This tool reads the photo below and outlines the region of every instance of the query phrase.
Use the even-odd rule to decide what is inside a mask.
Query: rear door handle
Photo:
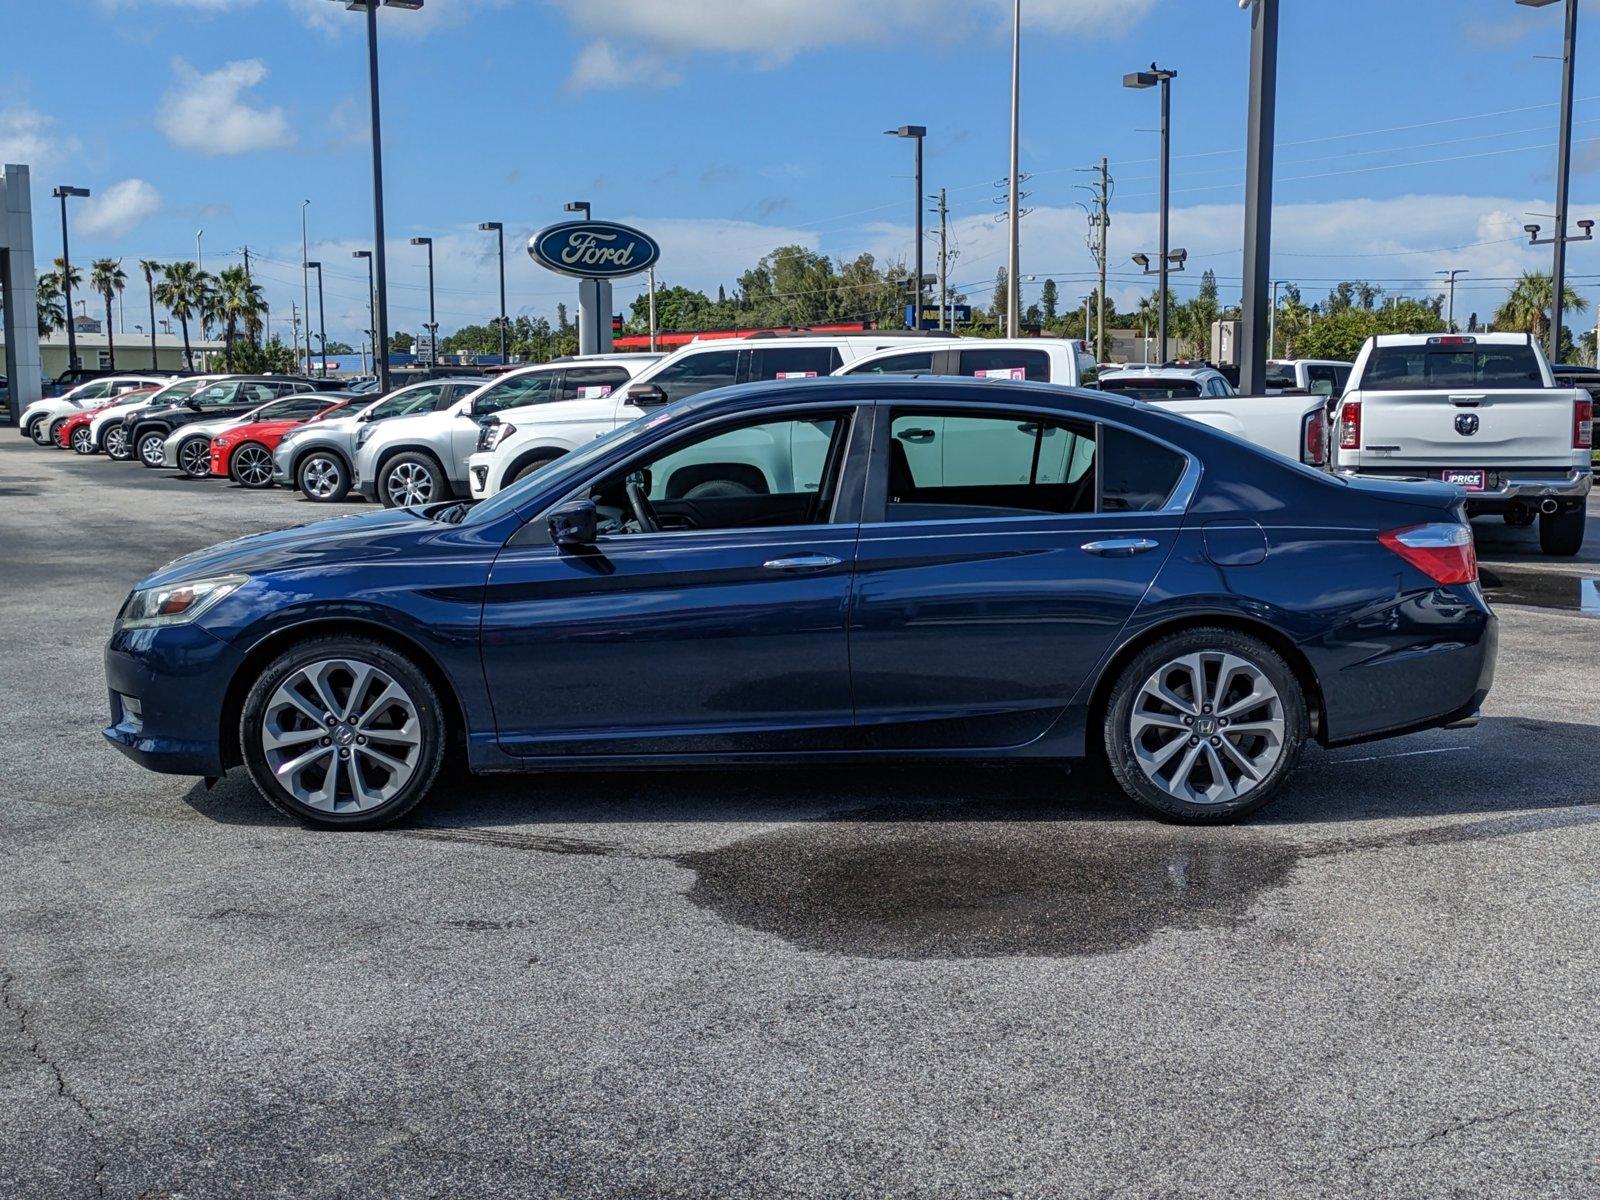
[[[1096,541],[1084,544],[1081,549],[1088,553],[1104,557],[1130,557],[1156,548],[1159,542],[1148,538],[1118,538]]]
[[[768,560],[763,565],[765,569],[791,573],[817,572],[840,565],[841,559],[823,554],[805,554]]]
[[[901,440],[909,442],[927,442],[933,440],[935,433],[933,429],[915,428],[902,431],[897,435]]]

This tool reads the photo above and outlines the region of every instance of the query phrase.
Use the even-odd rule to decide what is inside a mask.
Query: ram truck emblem
[[[1457,433],[1464,437],[1474,435],[1480,427],[1480,417],[1476,414],[1468,413],[1455,416],[1455,426]]]

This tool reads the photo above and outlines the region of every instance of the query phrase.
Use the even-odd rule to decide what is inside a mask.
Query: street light
[[[374,256],[371,250],[358,250],[353,252],[352,257],[366,260],[369,279],[369,327],[367,331],[370,336],[375,336],[377,330],[373,260]],[[387,340],[386,336],[383,357],[386,370],[379,374],[380,382],[380,392],[386,392]],[[374,342],[374,366],[377,361],[376,342]]]
[[[500,358],[502,366],[508,363],[508,349],[505,282],[505,248],[503,226],[502,222],[483,222],[478,225],[479,231],[492,231],[497,233],[499,254],[499,287],[500,309],[499,323],[500,331]],[[572,211],[572,206],[568,204],[568,210]]]
[[[429,322],[427,326],[430,336],[430,367],[437,367],[437,326],[435,310],[434,279],[434,262],[433,239],[429,237],[414,237],[410,239],[412,245],[427,246],[429,309]]]
[[[1125,87],[1137,90],[1145,90],[1159,85],[1161,98],[1159,170],[1158,329],[1157,335],[1159,360],[1165,363],[1167,354],[1168,267],[1169,259],[1169,197],[1170,129],[1170,82],[1178,73],[1174,70],[1158,68],[1153,61],[1149,70],[1126,74],[1123,82]]]
[[[64,185],[54,188],[52,195],[60,200],[62,239],[62,283],[67,319],[68,351],[68,371],[75,370],[79,365],[76,351],[75,326],[72,315],[71,269],[68,232],[67,201],[69,197],[87,198],[91,194],[89,189]]]
[[[1582,238],[1567,235],[1572,131],[1573,90],[1578,0],[1566,0],[1563,64],[1556,192],[1555,226],[1553,237],[1542,242],[1537,236],[1537,226],[1526,227],[1532,244],[1551,244],[1553,248],[1552,281],[1552,316],[1549,337],[1548,357],[1551,364],[1558,363],[1565,279],[1565,246],[1568,241],[1589,240],[1593,223],[1589,222]],[[1516,0],[1519,5],[1532,8],[1545,8],[1556,0]]]
[[[884,131],[886,135],[913,140],[915,144],[914,239],[914,290],[912,300],[913,320],[909,327],[920,330],[922,326],[923,230],[922,190],[923,186],[923,140],[926,134],[926,128],[919,125],[903,125],[898,128]]]
[[[305,264],[310,269],[315,271],[318,279],[319,312],[318,335],[320,346],[320,373],[322,378],[327,379],[324,297],[322,271],[322,265],[320,261],[310,261]],[[307,320],[309,342],[309,312]]]
[[[375,284],[376,305],[374,353],[381,393],[389,390],[387,309],[386,304],[386,272],[378,57],[377,50],[377,5],[413,11],[424,7],[422,0],[336,0],[352,11],[364,11],[366,16],[368,51],[371,136],[373,168]],[[381,342],[383,350],[380,356],[377,348]]]
[[[564,204],[564,211],[571,213],[582,212],[584,221],[591,220],[591,203],[587,201],[571,201]]]
[[[1438,270],[1434,274],[1447,277],[1448,284],[1447,332],[1455,333],[1455,327],[1453,315],[1453,308],[1456,277],[1461,274],[1469,273],[1468,269],[1453,269],[1451,270]]]

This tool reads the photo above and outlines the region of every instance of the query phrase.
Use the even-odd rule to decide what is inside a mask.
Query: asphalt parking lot
[[[1043,768],[577,775],[448,783],[444,795],[393,832],[333,835],[305,831],[269,810],[238,771],[215,786],[145,773],[103,744],[102,645],[131,582],[182,552],[252,531],[357,511],[36,448],[0,428],[0,551],[6,607],[0,751],[0,1194],[23,1197],[650,1197],[1573,1196],[1600,1192],[1596,968],[1600,955],[1600,622],[1579,611],[1580,578],[1600,575],[1600,502],[1579,561],[1540,559],[1534,531],[1479,522],[1480,553],[1502,621],[1498,681],[1480,726],[1306,756],[1293,794],[1245,827],[1172,828],[1131,813],[1105,781]]]

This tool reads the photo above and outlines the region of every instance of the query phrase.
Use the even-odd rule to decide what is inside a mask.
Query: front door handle
[[[1096,541],[1084,544],[1081,549],[1088,553],[1104,557],[1130,557],[1156,548],[1159,543],[1153,539],[1142,538],[1121,538]]]
[[[768,560],[763,565],[765,569],[793,573],[813,572],[825,570],[840,564],[841,559],[823,554],[805,554]]]

